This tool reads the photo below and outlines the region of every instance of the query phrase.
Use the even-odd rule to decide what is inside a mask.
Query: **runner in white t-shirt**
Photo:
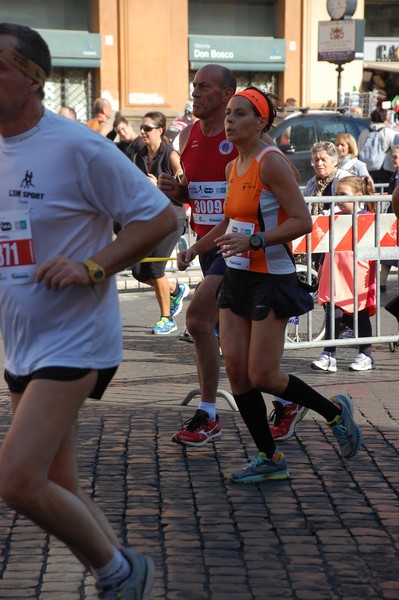
[[[100,510],[79,486],[76,451],[77,415],[87,396],[100,399],[122,358],[121,322],[114,274],[140,260],[177,226],[175,213],[168,199],[109,141],[81,125],[44,110],[42,102],[44,83],[51,70],[51,59],[47,45],[38,33],[25,26],[0,23],[0,321],[6,354],[5,377],[10,390],[14,416],[0,452],[0,495],[5,502],[63,542],[96,577],[99,597],[149,599],[154,569],[151,559],[122,546],[112,528]],[[112,234],[113,221],[121,222],[123,229],[114,241]]]

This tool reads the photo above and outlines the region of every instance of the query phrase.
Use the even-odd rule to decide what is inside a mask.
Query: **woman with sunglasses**
[[[338,440],[342,455],[348,459],[354,457],[361,445],[361,433],[352,416],[353,407],[350,396],[338,395],[328,400],[297,377],[284,372],[281,367],[287,321],[292,314],[304,314],[313,308],[313,300],[310,294],[300,287],[289,245],[292,240],[311,231],[312,221],[289,162],[277,148],[264,142],[262,136],[272,125],[276,112],[271,96],[252,86],[233,95],[227,106],[225,122],[226,138],[236,146],[240,156],[226,167],[227,188],[223,220],[188,250],[185,257],[185,263],[198,253],[209,250],[215,243],[226,260],[226,270],[218,297],[222,353],[233,394],[241,415],[253,439],[258,451],[244,468],[229,476],[236,483],[255,483],[265,480],[287,479],[288,467],[283,454],[278,451],[270,431],[263,392],[276,395],[285,400],[303,405],[322,415]]]
[[[144,172],[156,186],[160,173],[167,173],[176,177],[181,171],[180,159],[178,154],[167,142],[164,136],[166,128],[166,118],[164,114],[157,111],[145,113],[140,126],[140,133],[144,145],[136,154],[134,160],[138,168]],[[176,322],[174,317],[182,310],[183,299],[190,293],[188,286],[170,281],[165,274],[166,261],[155,261],[136,264],[133,268],[131,273],[139,281],[154,287],[156,296],[160,310],[160,319],[152,330],[153,335],[166,335],[177,330]],[[184,205],[178,204],[171,200],[175,207],[178,219],[178,228],[160,243],[147,258],[169,257],[180,238],[185,232],[187,220]]]

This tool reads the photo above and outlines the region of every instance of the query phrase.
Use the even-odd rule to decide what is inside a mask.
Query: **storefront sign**
[[[285,40],[257,37],[189,35],[189,51],[190,69],[195,70],[206,64],[214,62],[228,67],[237,71],[285,71]]]
[[[364,61],[376,61],[399,62],[399,43],[397,38],[373,38],[371,39],[366,39],[364,46]]]
[[[363,59],[364,29],[364,20],[347,19],[349,20],[331,21],[325,21],[319,22],[318,57],[318,61],[326,61],[339,64],[349,62],[355,59]]]

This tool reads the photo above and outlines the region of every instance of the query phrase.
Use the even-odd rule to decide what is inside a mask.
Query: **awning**
[[[94,68],[99,68],[101,63],[101,38],[100,34],[83,31],[76,31],[41,29],[37,29],[49,46],[53,66],[58,67],[71,67]]]
[[[364,69],[372,70],[376,70],[390,72],[399,72],[399,61],[377,61],[373,62],[369,61],[364,61],[364,66],[363,64]]]

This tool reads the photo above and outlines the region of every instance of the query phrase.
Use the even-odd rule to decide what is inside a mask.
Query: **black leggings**
[[[368,308],[358,311],[358,337],[372,337],[372,328]],[[335,327],[335,338],[338,337],[341,325],[344,324],[353,330],[353,315],[344,313],[342,309],[336,306],[334,315]],[[326,303],[324,306],[326,313],[326,326],[325,339],[328,340],[332,339],[331,334],[330,303]],[[359,351],[371,357],[371,344],[359,345]],[[324,348],[324,352],[336,353],[336,347],[330,347],[332,346]]]

